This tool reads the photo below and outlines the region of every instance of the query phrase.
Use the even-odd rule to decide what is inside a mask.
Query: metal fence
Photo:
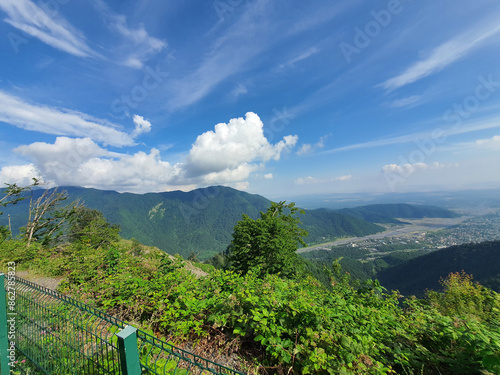
[[[137,329],[106,313],[51,290],[15,276],[0,274],[0,285],[5,285],[0,290],[0,375],[13,374],[52,374],[56,375],[77,374],[94,375],[121,374],[125,375],[158,374],[243,374],[229,368],[176,347],[149,334]]]

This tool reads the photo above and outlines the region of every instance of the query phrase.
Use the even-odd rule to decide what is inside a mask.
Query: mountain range
[[[399,265],[382,270],[377,273],[377,277],[382,285],[389,289],[397,289],[404,295],[413,295],[422,296],[426,289],[440,290],[439,280],[447,277],[449,273],[462,271],[473,276],[475,281],[500,293],[500,241],[489,241],[487,242],[466,244],[453,246],[429,253],[410,260]]]
[[[109,221],[120,225],[122,238],[135,238],[143,244],[155,246],[171,254],[179,254],[186,257],[192,252],[198,255],[198,259],[207,259],[219,252],[225,250],[231,241],[234,226],[244,213],[255,219],[259,217],[259,211],[265,211],[270,205],[270,201],[264,197],[221,186],[214,186],[186,192],[178,191],[141,194],[123,193],[78,187],[61,187],[59,191],[66,190],[70,200],[80,199],[86,206],[100,210]],[[451,211],[432,206],[418,206],[402,204],[378,204],[342,210],[319,209],[307,210],[300,217],[302,227],[309,231],[309,236],[305,239],[308,244],[330,241],[342,237],[352,237],[363,236],[379,232],[385,229],[376,223],[401,223],[395,218],[451,217],[456,215]],[[6,215],[10,213],[13,228],[18,228],[26,224],[28,200],[24,200],[17,205],[6,208],[4,216],[0,216],[0,225],[6,225]],[[33,194],[36,198],[43,190],[33,190]]]

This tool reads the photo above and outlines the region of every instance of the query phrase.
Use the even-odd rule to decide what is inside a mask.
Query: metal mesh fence
[[[15,374],[55,374],[59,375],[74,374],[96,375],[105,374],[121,375],[160,374],[243,374],[229,368],[176,347],[138,329],[136,342],[139,356],[131,359],[140,363],[136,374],[131,374],[122,368],[126,351],[120,349],[117,334],[127,326],[125,322],[71,298],[18,277],[15,277],[15,309],[3,304],[8,311],[8,318],[15,319],[15,345],[16,353]],[[2,368],[1,375],[7,373]]]

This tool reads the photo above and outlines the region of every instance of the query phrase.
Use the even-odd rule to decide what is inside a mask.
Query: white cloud
[[[416,132],[399,136],[383,138],[365,142],[345,146],[333,149],[323,151],[324,154],[339,152],[392,145],[398,144],[411,143],[418,141],[424,141],[428,140],[437,144],[448,137],[454,135],[474,132],[489,129],[500,128],[500,116],[492,116],[492,117],[472,122],[469,121],[458,126],[450,126],[447,128],[442,127],[442,118],[437,119],[434,123],[434,128],[428,131]],[[436,137],[436,132],[440,135]]]
[[[322,178],[318,178],[310,176],[303,178],[298,178],[293,182],[297,185],[314,185],[327,184],[331,185],[332,180],[333,181],[338,181],[342,182],[351,181],[352,179],[352,175],[344,175],[342,176],[329,178],[329,179]]]
[[[273,174],[272,173],[268,173],[264,175],[264,178],[267,179],[271,179],[273,178]]]
[[[419,102],[421,98],[420,96],[415,95],[409,97],[396,100],[393,101],[387,104],[388,106],[393,108],[410,107],[410,108],[416,106]]]
[[[294,181],[295,184],[298,185],[316,184],[324,182],[324,180],[318,179],[311,176],[310,176],[303,178],[299,178]]]
[[[234,188],[238,190],[247,190],[250,184],[249,183],[249,182],[244,181],[246,182],[239,182],[234,185]]]
[[[0,91],[0,121],[31,131],[36,131],[48,134],[83,137],[89,137],[97,141],[114,146],[128,146],[134,144],[133,138],[129,135],[116,129],[116,125],[111,124],[106,121],[95,119],[83,113],[64,110],[46,106],[34,105],[26,102],[19,98]]]
[[[152,148],[149,154],[141,151],[132,155],[110,152],[100,147],[88,138],[75,139],[59,136],[54,144],[39,142],[18,147],[14,150],[33,160],[36,169],[46,182],[50,182],[56,185],[73,185],[106,189],[114,189],[120,191],[141,192],[170,190],[169,183],[175,179],[180,173],[180,167],[161,160],[159,150]],[[183,188],[182,184],[177,184],[176,189]]]
[[[78,181],[80,177],[78,172],[81,165],[92,158],[117,155],[106,150],[100,147],[89,138],[79,138],[75,139],[66,137],[57,137],[55,143],[51,144],[43,142],[36,142],[29,145],[24,145],[17,147],[14,151],[23,155],[33,161],[38,171],[46,182],[53,182],[57,185],[79,185]]]
[[[33,182],[32,178],[40,179],[40,176],[37,172],[34,164],[28,164],[24,165],[6,166],[0,169],[0,185],[8,184],[12,184],[16,183],[20,186],[25,186],[30,184]]]
[[[328,135],[321,136],[318,142],[313,145],[307,143],[303,144],[297,152],[297,155],[303,155],[311,152],[315,150],[316,149],[325,147],[325,143],[326,139],[332,134],[326,134]]]
[[[495,19],[495,23],[479,29],[479,32],[469,30],[465,32],[457,37],[442,44],[433,49],[427,58],[421,60],[408,67],[403,73],[391,78],[379,85],[388,90],[394,90],[433,74],[439,71],[470,53],[488,39],[496,34],[500,31],[500,26]]]
[[[231,96],[234,98],[236,98],[241,95],[245,94],[249,91],[248,90],[245,85],[239,84],[238,86],[234,88],[231,92]]]
[[[475,140],[475,145],[481,148],[487,149],[491,149],[496,150],[500,149],[500,135],[496,135],[491,138],[485,139]]]
[[[301,155],[309,153],[312,149],[312,145],[307,143],[303,144],[302,145],[298,151],[297,150],[297,155]]]
[[[0,8],[4,10],[8,16],[5,21],[14,27],[28,34],[57,49],[79,57],[95,57],[99,55],[86,44],[85,38],[83,34],[70,25],[65,19],[56,14],[49,15],[48,12],[56,13],[47,6],[45,10],[28,0],[2,0],[0,3]]]
[[[340,182],[347,181],[351,181],[352,179],[352,175],[348,174],[350,175],[345,175],[337,177],[335,177],[334,176],[333,181],[342,181]]]
[[[321,51],[316,47],[310,47],[308,50],[295,57],[291,59],[285,63],[280,65],[280,68],[284,68],[285,66],[289,66],[293,67],[295,63],[307,59]]]
[[[31,169],[15,167],[4,167],[0,177],[28,178],[33,169],[48,183],[56,185],[72,185],[141,193],[152,191],[163,191],[176,189],[187,190],[198,186],[222,184],[232,186],[247,187],[250,174],[258,170],[264,169],[267,161],[280,159],[281,154],[296,144],[297,136],[287,136],[277,144],[270,144],[263,134],[263,124],[255,113],[248,112],[246,118],[231,119],[228,124],[217,124],[214,130],[202,134],[196,139],[186,160],[182,163],[172,164],[162,159],[158,149],[152,148],[149,153],[140,151],[132,155],[108,151],[89,138],[57,137],[55,143],[38,142],[27,145],[18,146],[14,151],[31,160]],[[148,122],[141,118],[137,120],[138,130],[149,129]],[[264,178],[272,178],[272,174],[268,173]]]
[[[150,132],[151,128],[151,123],[147,120],[145,120],[142,116],[136,115],[133,116],[133,121],[135,125],[135,128],[131,135],[134,138],[143,133],[145,133]]]
[[[228,124],[224,123],[217,124],[213,131],[209,131],[198,136],[190,151],[187,161],[188,177],[195,177],[205,175],[205,179],[212,180],[219,178],[228,179],[247,178],[250,173],[258,168],[258,163],[264,163],[272,159],[279,160],[282,153],[295,146],[299,137],[290,135],[286,136],[279,142],[273,145],[268,142],[263,131],[263,124],[258,115],[248,111],[245,119],[241,118],[231,119]]]
[[[434,170],[446,168],[451,167],[456,167],[459,165],[456,163],[446,164],[435,162],[431,164],[423,163],[407,163],[399,165],[395,164],[384,165],[382,168],[382,172],[385,174],[394,174],[399,175],[404,177],[411,175],[417,171],[422,170]]]
[[[146,61],[154,55],[159,53],[167,47],[167,43],[164,41],[149,35],[142,23],[135,28],[128,27],[126,16],[113,12],[102,0],[95,0],[94,5],[100,13],[109,28],[123,37],[124,41],[121,46],[117,46],[113,49],[123,55],[121,59],[121,63],[126,66],[137,69],[141,69]]]

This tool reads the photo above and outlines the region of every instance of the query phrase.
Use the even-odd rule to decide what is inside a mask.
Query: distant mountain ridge
[[[397,289],[404,295],[414,294],[421,297],[427,289],[440,290],[439,280],[446,277],[450,272],[465,272],[473,275],[474,280],[500,293],[500,241],[489,241],[487,242],[466,244],[448,247],[410,260],[402,264],[382,270],[376,275],[383,286],[389,289]]]
[[[270,201],[262,196],[248,193],[222,186],[214,186],[186,192],[178,191],[157,193],[137,194],[77,187],[60,187],[68,192],[70,200],[81,199],[88,207],[100,210],[110,222],[119,224],[123,238],[134,238],[147,245],[152,245],[172,254],[178,253],[186,257],[192,252],[199,254],[201,259],[205,259],[227,248],[231,240],[234,225],[246,214],[255,219],[259,217],[259,211],[265,211],[270,205]],[[305,214],[299,216],[303,227],[310,232],[305,242],[314,243],[330,241],[340,237],[363,236],[383,231],[383,227],[376,224],[378,218],[381,223],[392,222],[383,214],[389,212],[405,212],[409,215],[420,210],[405,206],[405,208],[376,207],[365,210],[359,206],[356,212],[323,210],[324,209],[306,210]],[[25,225],[28,200],[4,210],[12,213],[13,228]],[[0,217],[0,225],[6,225],[6,215]],[[41,194],[41,190],[33,190],[34,197]]]
[[[424,205],[413,205],[400,203],[398,204],[375,204],[337,210],[339,212],[351,215],[371,222],[382,223],[405,223],[395,218],[411,219],[430,218],[451,218],[458,217],[459,215],[449,210],[434,206]]]

